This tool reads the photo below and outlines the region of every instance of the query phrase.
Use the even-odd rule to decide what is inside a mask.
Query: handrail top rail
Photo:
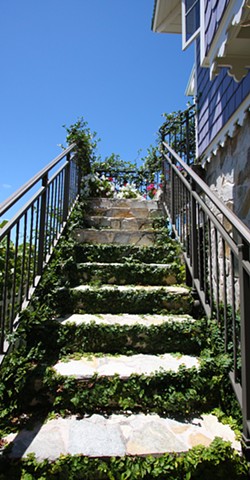
[[[69,153],[73,150],[76,145],[75,142],[68,147],[60,154],[56,157],[46,166],[42,169],[23,185],[11,195],[4,201],[0,205],[0,217],[10,208],[25,194],[54,167]]]
[[[180,123],[181,118],[183,122],[183,120],[188,116],[190,118],[194,116],[195,116],[195,104],[191,105],[186,109],[186,110],[174,112],[176,114],[174,115],[173,115],[171,120],[167,119],[159,129],[160,133],[163,133],[168,134],[167,130],[166,132],[166,127],[170,124],[176,124]],[[190,113],[191,111],[191,115]]]
[[[236,229],[238,232],[248,243],[250,246],[250,231],[246,225],[222,202],[216,194],[211,191],[211,190],[201,177],[192,170],[181,158],[172,148],[167,142],[163,142],[163,144],[167,149],[175,158],[177,161],[194,181],[196,182],[203,191],[223,214]]]

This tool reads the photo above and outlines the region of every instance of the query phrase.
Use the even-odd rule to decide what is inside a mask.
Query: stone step
[[[59,360],[55,360],[53,365],[47,366],[44,381],[37,371],[30,380],[29,390],[32,394],[27,397],[26,412],[34,412],[35,407],[36,416],[45,409],[52,410],[56,413],[64,412],[81,415],[97,412],[104,414],[121,413],[155,412],[159,414],[178,415],[182,416],[191,415],[197,412],[210,412],[219,405],[221,391],[217,388],[221,381],[222,376],[227,374],[230,360],[219,355],[213,358],[200,356],[164,353],[159,355],[151,354],[110,354],[86,352],[75,352],[69,355],[63,351]],[[31,381],[33,386],[31,390]]]
[[[151,217],[151,219],[161,217],[161,211],[155,209],[149,210],[146,206],[137,208],[138,207],[118,207],[114,206],[110,208],[104,208],[100,206],[98,207],[90,207],[89,212],[90,215],[93,216],[107,217],[117,219],[140,219],[145,220]]]
[[[102,228],[109,228],[115,230],[125,230],[132,231],[145,230],[149,230],[154,228],[154,221],[151,219],[142,217],[138,218],[131,217],[131,218],[124,217],[94,216],[87,216],[83,219],[88,227],[94,227],[99,229]]]
[[[207,336],[204,334],[206,324],[204,320],[194,320],[190,315],[164,315],[112,314],[108,313],[106,314],[77,314],[69,315],[57,319],[59,327],[61,342],[61,347],[65,353],[70,354],[75,352],[82,353],[89,352],[118,354],[136,353],[159,354],[170,352],[178,352],[184,354],[200,355],[201,351],[206,347]]]
[[[109,209],[115,208],[126,209],[139,209],[151,211],[162,211],[160,203],[156,200],[147,200],[143,198],[137,199],[128,199],[122,198],[124,199],[112,198],[102,198],[91,198],[87,201],[87,205],[88,209],[92,208]]]
[[[125,262],[152,263],[161,263],[180,262],[180,252],[179,245],[173,239],[166,238],[166,244],[162,245],[145,246],[129,245],[114,245],[110,244],[104,245],[96,244],[96,245],[85,243],[75,245],[74,256],[76,263],[87,262],[100,262],[105,263],[118,262],[120,263]]]
[[[90,283],[98,279],[101,283],[118,285],[135,283],[139,285],[172,285],[184,282],[184,273],[181,264],[177,265],[176,263],[168,264],[156,264],[134,263],[113,263],[91,262],[86,262],[77,265],[77,270],[76,281],[79,282]]]
[[[162,325],[168,323],[182,324],[186,322],[195,324],[196,321],[189,315],[179,315],[141,314],[143,315],[135,314],[112,314],[108,313],[106,314],[73,314],[58,318],[57,320],[60,324],[64,325],[73,324],[78,326],[84,324],[89,324],[94,323],[98,325],[114,325],[125,326],[140,325],[144,327],[157,326]]]
[[[170,313],[178,313],[191,314],[193,301],[190,289],[185,287],[173,286],[153,286],[131,285],[104,285],[98,286],[80,285],[71,289],[72,311],[68,313],[79,313],[79,309],[85,311],[80,313],[158,313],[161,309]]]
[[[126,231],[107,229],[96,230],[94,229],[81,229],[77,228],[74,232],[74,238],[80,243],[103,244],[115,244],[130,245],[145,246],[149,246],[154,244],[157,238],[157,233],[154,231],[143,230],[133,231]]]
[[[108,417],[95,414],[81,418],[72,415],[66,418],[59,417],[47,420],[44,424],[37,422],[34,428],[25,429],[17,433],[10,434],[3,439],[11,448],[9,455],[12,458],[21,458],[33,453],[38,461],[54,461],[61,455],[80,455],[90,457],[109,457],[159,455],[169,452],[185,452],[195,446],[200,445],[209,446],[216,436],[230,442],[233,448],[240,453],[240,443],[236,439],[234,433],[228,425],[224,425],[219,422],[216,416],[210,414],[182,421],[172,418],[163,418],[155,414],[120,415],[115,414]]]
[[[160,355],[150,355],[140,354],[127,356],[125,355],[119,355],[97,356],[89,354],[76,360],[72,359],[68,360],[62,359],[53,367],[57,374],[64,376],[76,378],[78,380],[85,380],[97,375],[103,377],[112,377],[118,374],[121,379],[126,379],[133,375],[141,375],[148,376],[153,375],[159,372],[168,371],[177,372],[180,366],[187,368],[199,367],[199,361],[196,357],[185,355],[174,355],[168,353]]]

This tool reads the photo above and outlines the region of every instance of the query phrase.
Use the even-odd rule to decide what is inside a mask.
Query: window
[[[185,49],[194,39],[199,32],[200,26],[200,0],[182,0],[182,22],[183,26],[182,30],[183,38],[183,49]]]

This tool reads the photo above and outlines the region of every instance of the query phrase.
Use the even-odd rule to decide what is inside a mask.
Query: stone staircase
[[[208,346],[206,319],[193,319],[194,303],[190,289],[184,286],[183,266],[178,245],[166,235],[165,244],[157,244],[160,234],[153,226],[162,216],[161,206],[155,201],[94,199],[89,205],[85,216],[86,228],[74,230],[74,237],[77,241],[73,251],[74,261],[68,274],[69,289],[61,288],[54,294],[57,316],[44,341],[50,341],[50,349],[30,381],[30,398],[24,409],[24,414],[32,417],[34,423],[16,433],[9,434],[4,440],[9,444],[8,455],[12,458],[23,458],[33,452],[38,461],[55,461],[61,455],[80,455],[93,458],[160,456],[168,452],[185,452],[197,445],[208,447],[216,436],[231,442],[235,450],[241,448],[228,424],[223,425],[211,412],[220,402],[219,386],[222,379],[220,356],[201,355]],[[96,478],[144,478],[140,476],[109,476],[107,465],[106,476],[100,477],[96,470]],[[37,342],[41,340],[38,327]]]
[[[76,230],[76,236],[80,242],[86,242],[94,244],[126,244],[142,246],[152,245],[155,239],[154,222],[157,218],[162,217],[162,212],[157,201],[148,202],[144,200],[139,200],[111,199],[105,198],[103,199],[97,198],[89,201],[88,208],[88,214],[85,218],[86,226],[90,228]]]

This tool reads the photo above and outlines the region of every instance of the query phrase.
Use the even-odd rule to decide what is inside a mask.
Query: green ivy
[[[90,283],[97,281],[104,284],[115,284],[119,285],[126,284],[149,285],[165,285],[180,284],[184,282],[184,267],[178,262],[173,262],[164,268],[160,268],[146,264],[127,262],[115,265],[113,264],[98,265],[94,263],[87,265],[83,263],[77,265],[77,274],[75,280],[75,285]]]
[[[178,243],[168,237],[164,245],[143,247],[131,245],[101,245],[81,244],[75,245],[75,258],[76,262],[101,262],[105,263],[116,262],[123,262],[127,261],[131,262],[156,263],[168,263],[174,261],[179,261],[181,252]]]
[[[53,369],[47,369],[44,379],[43,387],[37,393],[37,397],[42,396],[43,400],[47,397],[49,401],[53,398],[53,410],[61,414],[68,413],[87,414],[96,412],[105,413],[111,413],[115,411],[154,412],[164,415],[177,414],[185,417],[201,412],[207,412],[219,405],[223,405],[226,401],[224,393],[224,383],[231,364],[227,356],[220,355],[216,357],[202,358],[199,369],[195,368],[187,369],[182,365],[177,372],[160,371],[148,376],[135,374],[126,379],[122,379],[117,374],[113,377],[100,377],[96,375],[87,380],[78,381],[73,377],[65,377],[58,375]]]
[[[58,341],[62,355],[75,352],[92,352],[117,353],[127,354],[132,353],[139,353],[156,354],[168,352],[180,352],[184,354],[199,354],[207,345],[206,321],[202,320],[198,320],[194,322],[187,318],[183,322],[167,321],[160,325],[154,325],[147,327],[137,324],[131,326],[115,324],[115,325],[96,324],[94,321],[87,324],[76,325],[72,324],[60,325],[58,329]]]
[[[91,132],[87,122],[81,117],[73,124],[68,127],[64,125],[67,133],[66,140],[67,144],[70,145],[74,143],[76,144],[77,157],[78,163],[82,171],[83,176],[90,173],[92,164],[96,161],[96,151],[97,145],[99,140],[96,139],[96,132]]]
[[[190,292],[180,294],[170,291],[165,291],[162,287],[156,290],[143,290],[137,291],[131,286],[129,290],[122,291],[118,289],[106,289],[102,290],[97,287],[96,288],[90,287],[83,291],[73,289],[70,293],[66,290],[57,291],[55,295],[58,307],[61,313],[78,313],[79,311],[83,313],[160,313],[158,312],[181,314],[192,314],[193,299]]]

